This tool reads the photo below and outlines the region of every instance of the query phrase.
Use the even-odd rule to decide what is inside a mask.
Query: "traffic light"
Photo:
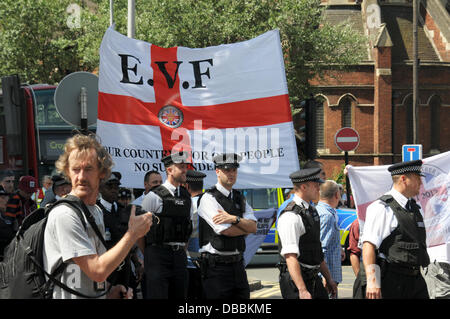
[[[304,136],[301,140],[301,143],[304,144],[303,147],[306,159],[311,160],[316,158],[316,110],[315,108],[316,102],[314,98],[312,98],[301,101],[300,105],[303,109],[300,117],[305,121],[305,125],[300,128],[300,132],[304,132]]]

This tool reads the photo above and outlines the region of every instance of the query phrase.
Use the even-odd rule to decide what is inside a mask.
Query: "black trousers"
[[[387,266],[385,271],[382,272],[381,285],[381,293],[383,299],[429,299],[429,296],[426,283],[420,272],[417,275],[413,276],[403,273],[400,271],[394,271],[391,267]]]
[[[145,247],[144,261],[146,286],[146,293],[145,295],[147,299],[186,299],[187,283],[187,257],[184,248],[174,250],[165,246],[155,246],[149,245]]]
[[[205,299],[250,299],[250,290],[243,260],[240,261],[232,263],[208,263],[202,271],[205,275],[202,279],[202,283]]]
[[[305,271],[302,267],[302,276],[308,291],[311,295],[312,299],[329,299],[328,294],[326,290],[323,285],[322,280],[317,273],[313,275],[308,274],[308,271]],[[295,284],[292,280],[288,270],[280,272],[279,278],[280,288],[283,299],[299,299],[299,291]]]
[[[204,298],[203,294],[201,276],[201,272],[199,268],[187,268],[188,272],[188,276],[187,299],[190,300],[196,300]]]

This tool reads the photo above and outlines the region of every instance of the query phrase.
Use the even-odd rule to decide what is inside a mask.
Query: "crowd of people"
[[[52,205],[44,235],[43,261],[46,271],[51,273],[63,263],[67,264],[59,279],[70,288],[87,296],[107,298],[182,299],[250,299],[250,290],[244,264],[245,236],[257,232],[257,220],[253,210],[241,192],[233,188],[237,180],[241,157],[233,153],[217,154],[213,159],[218,183],[204,191],[203,181],[206,175],[190,168],[191,161],[187,152],[177,152],[162,158],[166,176],[164,182],[159,171],[148,171],[143,178],[144,193],[136,197],[130,189],[121,188],[121,174],[112,170],[112,158],[93,135],[78,134],[67,141],[63,153],[55,164],[59,174],[43,177],[39,189],[37,180],[31,176],[20,176],[15,190],[15,174],[11,171],[0,171],[0,254],[9,243],[25,218],[39,206]],[[427,252],[424,224],[417,204],[412,199],[420,187],[421,161],[394,164],[389,167],[394,185],[392,190],[368,207],[364,232],[359,229],[358,218],[351,226],[349,237],[350,260],[355,273],[354,298],[449,298],[448,264],[430,258]],[[337,298],[345,252],[341,245],[336,208],[343,204],[343,187],[332,180],[327,180],[320,162],[308,162],[301,170],[290,173],[293,189],[278,211],[277,220],[280,253],[279,276],[282,297],[288,299]],[[72,208],[66,205],[58,205],[58,200],[68,194],[77,197],[85,204],[97,227],[83,222]],[[53,298],[80,298],[56,285],[53,292]],[[435,279],[438,271],[447,276],[444,280]]]

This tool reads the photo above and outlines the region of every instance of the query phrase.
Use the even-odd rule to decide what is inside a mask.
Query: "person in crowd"
[[[353,222],[350,227],[348,236],[349,240],[349,245],[347,249],[350,253],[350,261],[355,277],[353,288],[353,299],[364,299],[366,294],[366,278],[365,274],[364,267],[361,267],[362,263],[362,252],[360,240],[360,236],[359,221],[357,217]]]
[[[134,207],[132,208],[128,224],[128,229],[116,245],[107,250],[94,230],[90,223],[86,222],[86,229],[76,212],[70,207],[66,205],[60,205],[49,212],[46,228],[44,234],[43,259],[44,267],[47,272],[51,273],[63,262],[68,264],[60,278],[63,283],[77,291],[92,296],[98,296],[106,293],[106,279],[122,262],[126,257],[138,238],[142,237],[149,229],[152,223],[152,214],[148,212],[136,216]],[[101,210],[96,204],[100,185],[102,181],[108,180],[113,163],[111,157],[104,147],[100,144],[93,134],[89,135],[78,134],[67,140],[63,153],[56,162],[57,169],[65,175],[72,185],[71,195],[78,197],[86,206],[103,236],[106,234]],[[109,298],[130,298],[132,292],[121,285],[115,285],[109,292]],[[59,299],[80,298],[55,285],[52,298]]]
[[[9,198],[5,214],[6,219],[12,224],[15,231],[20,227],[24,218],[31,214],[37,208],[36,204],[31,198],[37,188],[37,180],[32,176],[22,176],[19,180],[18,190]]]
[[[52,177],[49,175],[45,175],[42,177],[41,184],[42,182],[42,187],[38,188],[34,194],[33,194],[32,198],[36,203],[39,208],[45,196],[45,193],[52,187],[53,183]]]
[[[3,188],[0,188],[0,261],[4,260],[3,259],[3,253],[5,248],[11,241],[15,234],[14,230],[10,222],[4,218],[6,210],[7,204],[10,194],[6,192]]]
[[[144,252],[145,284],[146,290],[145,297],[149,299],[185,299],[187,289],[186,246],[192,231],[192,201],[189,192],[182,186],[186,181],[187,166],[189,162],[187,152],[177,152],[161,158],[166,170],[167,180],[161,185],[151,190],[144,198],[142,202],[142,209],[153,212],[159,219],[158,223],[154,223],[147,235],[139,240],[139,248]]]
[[[345,252],[341,246],[340,241],[340,231],[338,223],[338,218],[336,208],[340,200],[340,190],[338,184],[332,180],[328,180],[320,185],[320,199],[316,207],[318,213],[320,218],[320,238],[325,261],[333,279],[337,286],[342,282],[342,262],[345,258]],[[336,299],[338,294],[336,290]]]
[[[413,198],[419,194],[421,185],[421,174],[422,160],[397,163],[388,167],[392,177],[393,185],[392,189],[367,207],[366,217],[361,239],[363,243],[362,251],[367,283],[365,296],[369,299],[378,299],[382,298],[389,299],[399,298],[416,299],[429,298],[426,283],[419,268],[429,266],[429,257],[427,252],[425,227],[420,209]]]
[[[105,238],[108,250],[117,244],[127,231],[129,218],[126,208],[118,203],[119,193],[119,187],[121,183],[121,173],[113,171],[108,179],[100,184],[99,190],[101,197],[97,200],[97,204],[102,210],[105,227]],[[133,255],[136,254],[136,247],[135,245],[124,260],[119,269],[109,276],[108,281],[112,284],[120,284],[128,288],[132,288],[134,297],[136,294],[137,282],[133,272],[131,260]]]
[[[306,162],[303,168],[304,169],[319,168],[320,170],[320,177],[322,180],[326,180],[326,174],[324,170],[323,169],[323,165],[321,162],[313,160],[308,160],[310,161]],[[294,197],[294,190],[292,190],[288,199],[285,200],[280,206],[277,211],[277,221],[280,214],[293,199]],[[317,197],[311,202],[312,204],[317,203],[317,202],[319,198]]]
[[[118,198],[117,202],[123,207],[127,207],[131,202],[132,197],[131,192],[128,188],[120,188],[119,191]]]
[[[161,174],[157,171],[156,170],[152,170],[147,172],[144,177],[144,193],[133,202],[133,205],[142,205],[142,202],[145,196],[153,189],[161,185],[162,183],[162,178]]]
[[[14,183],[15,181],[15,175],[13,171],[9,170],[2,170],[4,171],[0,171],[0,190],[3,189],[6,193],[10,194],[14,193],[15,187]]]
[[[312,200],[319,197],[319,186],[322,182],[320,167],[296,171],[289,176],[294,186],[295,195],[293,199],[281,213],[277,223],[279,239],[280,259],[279,267],[280,271],[279,279],[281,292],[284,299],[328,299],[328,293],[335,297],[338,288],[332,278],[324,259],[320,238],[320,221],[318,213],[311,203]],[[319,271],[326,280],[326,290],[319,276]]]
[[[46,191],[46,195],[51,189],[52,193],[53,191],[54,197],[49,203],[53,203],[70,193],[72,187],[70,182],[61,174],[57,174],[52,176],[52,184],[51,188]],[[40,205],[43,206],[43,200]]]
[[[188,255],[187,265],[188,273],[188,284],[187,299],[201,299],[202,297],[201,272],[200,274],[199,253],[198,222],[198,200],[203,193],[203,179],[207,176],[204,173],[192,170],[188,170],[186,174],[186,187],[192,198],[193,212],[193,230],[189,240],[187,249]]]
[[[198,208],[199,224],[199,240],[201,259],[202,284],[205,297],[209,299],[250,299],[249,285],[244,265],[245,238],[247,234],[255,233],[257,229],[257,222],[252,209],[241,193],[233,188],[237,180],[239,163],[243,157],[233,153],[217,154],[213,159],[215,166],[217,178],[217,183],[211,189],[207,190],[200,200]]]

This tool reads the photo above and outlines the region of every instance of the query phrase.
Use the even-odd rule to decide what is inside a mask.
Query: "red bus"
[[[0,104],[0,170],[10,169],[15,173],[17,182],[19,175],[31,175],[37,178],[41,183],[41,177],[45,175],[53,175],[55,171],[54,163],[62,152],[64,143],[74,132],[74,128],[62,119],[56,109],[54,101],[55,85],[41,84],[31,85],[21,84],[18,75],[12,75],[1,78]],[[95,127],[89,127],[90,131],[95,131]]]

